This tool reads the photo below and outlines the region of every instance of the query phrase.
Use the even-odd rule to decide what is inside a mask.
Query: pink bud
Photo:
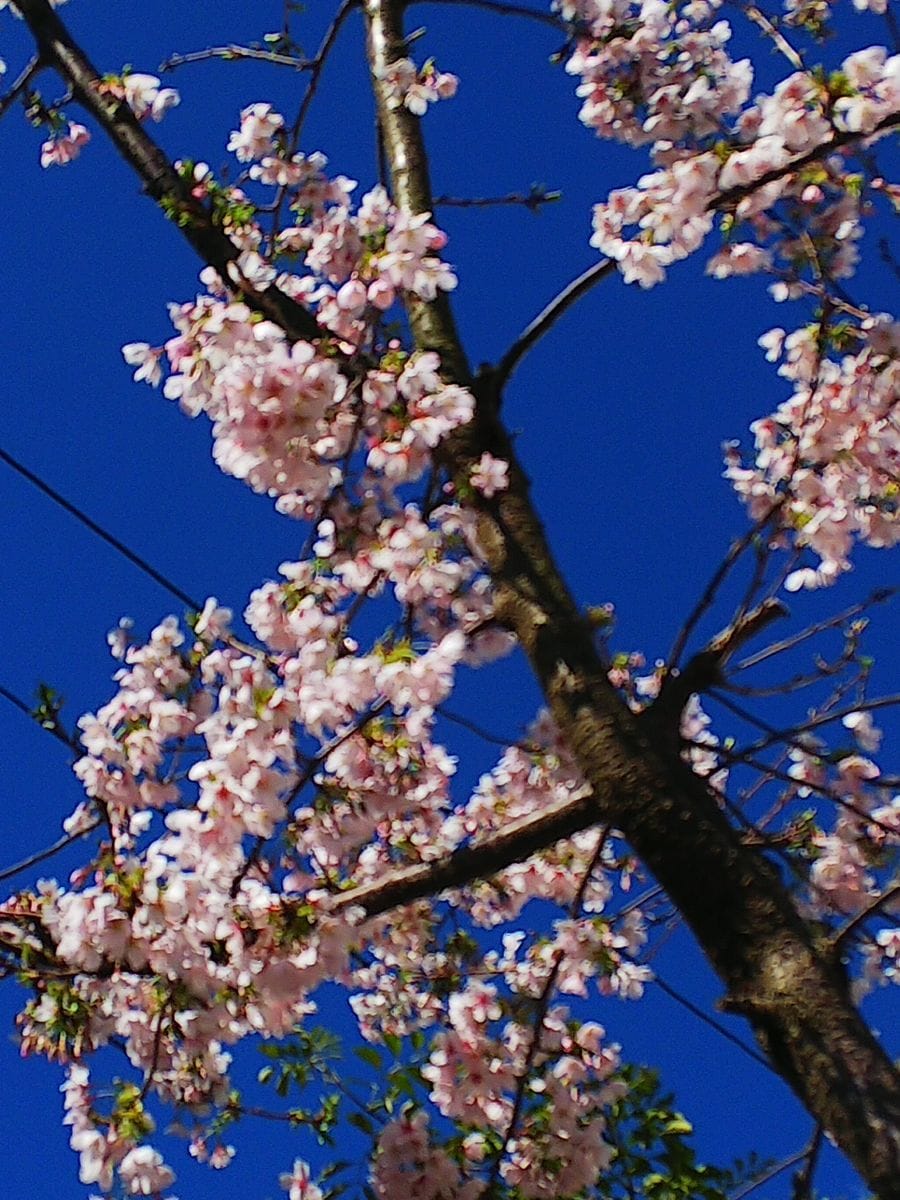
[[[359,279],[351,279],[340,288],[336,297],[337,305],[344,311],[356,315],[366,306],[366,287]]]
[[[395,288],[386,280],[380,279],[375,281],[368,287],[368,302],[381,311],[385,311],[393,304],[395,297]]]

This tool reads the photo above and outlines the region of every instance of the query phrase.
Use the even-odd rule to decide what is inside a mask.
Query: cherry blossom
[[[431,304],[458,284],[432,213],[409,211],[380,184],[357,196],[357,181],[328,173],[325,154],[294,148],[285,118],[267,101],[245,106],[226,147],[245,168],[237,185],[219,180],[207,163],[177,163],[182,182],[234,247],[228,266],[203,268],[196,298],[169,306],[173,337],[122,346],[124,362],[189,416],[209,419],[215,463],[309,527],[304,546],[248,597],[243,634],[214,596],[184,622],[168,616],[142,641],[125,617],[107,638],[116,666],[112,698],[77,721],[75,774],[84,796],[63,823],[70,836],[91,835],[87,861],[64,882],[46,879],[2,905],[2,931],[33,993],[17,1019],[22,1048],[65,1065],[64,1108],[84,1184],[158,1198],[175,1178],[155,1145],[150,1103],[176,1108],[192,1156],[222,1169],[234,1155],[221,1130],[237,1114],[231,1053],[247,1039],[284,1039],[307,1031],[327,988],[343,987],[367,1050],[396,1056],[413,1046],[403,1105],[386,1104],[374,1140],[368,1182],[381,1200],[476,1200],[500,1180],[522,1198],[582,1196],[613,1161],[609,1110],[623,1094],[619,1048],[577,1003],[602,996],[637,1001],[654,979],[644,951],[654,930],[653,893],[623,901],[642,871],[617,829],[594,824],[463,886],[368,918],[353,892],[486,843],[516,822],[591,800],[591,788],[546,711],[462,792],[446,704],[460,675],[512,650],[478,534],[518,477],[508,461],[477,449],[453,475],[441,447],[477,415],[474,394],[451,378],[434,348],[417,349],[403,318],[405,305]],[[782,583],[789,592],[829,585],[850,568],[855,543],[884,548],[897,543],[899,324],[843,301],[833,283],[853,276],[870,207],[895,195],[856,150],[886,132],[900,108],[900,57],[874,46],[849,54],[837,72],[798,69],[751,103],[752,66],[729,55],[732,32],[717,0],[560,0],[554,7],[573,28],[568,62],[586,127],[649,155],[649,170],[594,207],[591,245],[617,263],[624,281],[651,288],[719,227],[723,240],[706,265],[714,278],[766,274],[775,300],[817,299],[815,323],[759,338],[790,394],[753,426],[750,456],[728,445],[725,474],[772,546],[798,554]],[[787,740],[775,774],[788,833],[803,832],[796,854],[805,912],[830,928],[878,914],[877,932],[851,951],[857,990],[898,977],[897,904],[887,905],[888,853],[900,843],[900,803],[876,759],[882,739],[861,690],[834,723],[853,744],[833,753],[814,721]],[[585,619],[624,717],[639,723],[678,677],[667,662],[609,649],[610,611],[593,609]],[[704,696],[683,696],[670,747],[724,806],[733,738],[715,726]],[[457,91],[457,77],[403,57],[378,74],[393,107],[417,115]],[[102,92],[155,122],[180,99],[155,76],[128,72],[102,80]],[[294,339],[247,301],[276,290],[311,313],[309,336]],[[71,162],[91,135],[51,112],[42,166]],[[87,1061],[110,1046],[123,1053],[131,1078],[95,1087]],[[306,1160],[279,1177],[291,1200],[322,1200]],[[789,21],[809,27],[823,15],[790,0]],[[836,816],[797,813],[828,800]],[[884,10],[883,0],[855,0],[857,9]]]
[[[395,107],[404,106],[416,116],[424,116],[430,103],[453,97],[457,91],[459,80],[455,75],[438,71],[431,59],[419,70],[410,59],[402,58],[394,62],[380,75],[389,93],[389,102]]]
[[[275,154],[278,149],[274,141],[284,127],[283,117],[272,109],[271,105],[264,103],[255,103],[241,111],[241,125],[239,130],[232,132],[227,148],[242,162],[264,159],[266,155]]]
[[[40,164],[45,168],[54,165],[65,165],[78,157],[82,148],[90,139],[90,133],[84,126],[76,122],[69,122],[64,132],[59,133],[42,145]]]
[[[280,1186],[289,1192],[289,1200],[322,1200],[323,1193],[320,1188],[310,1182],[310,1170],[308,1164],[300,1159],[296,1159],[291,1172],[282,1174],[279,1178]]]
[[[489,498],[508,487],[508,465],[505,461],[494,458],[490,453],[484,452],[470,477],[470,484],[484,495]]]

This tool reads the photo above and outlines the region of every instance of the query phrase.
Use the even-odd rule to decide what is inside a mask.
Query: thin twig
[[[712,1028],[722,1036],[741,1050],[745,1054],[767,1070],[777,1074],[772,1066],[764,1056],[746,1043],[725,1026],[678,992],[654,972],[653,982],[667,995],[704,1023]]]
[[[721,586],[735,564],[744,552],[776,515],[779,506],[777,502],[772,508],[731,545],[727,553],[713,574],[696,604],[679,631],[668,657],[666,669],[668,676],[678,664],[692,634],[702,618],[715,601]]]
[[[517,1078],[512,1110],[504,1135],[491,1164],[485,1190],[488,1197],[494,1193],[499,1177],[501,1162],[508,1145],[514,1137],[525,1100],[526,1091],[536,1059],[541,1047],[541,1030],[559,975],[565,955],[560,947],[555,953],[551,967],[540,993],[535,999],[535,1009],[532,1021],[532,1035],[523,1066]],[[580,881],[578,889],[569,909],[570,914],[573,919],[579,914],[589,882],[601,858],[611,832],[608,826],[601,829],[598,842],[589,864]]]
[[[806,1147],[781,1160],[746,1184],[730,1195],[729,1200],[743,1200],[761,1187],[806,1158],[808,1151]]]
[[[310,70],[315,61],[254,47],[248,47],[231,44],[185,53],[175,53],[161,63],[158,68],[161,73],[169,72],[183,66],[213,59],[221,59],[227,61],[246,59],[264,61],[274,65],[287,66],[299,71]]]
[[[291,132],[292,145],[295,150],[310,106],[318,88],[324,66],[345,21],[349,15],[358,5],[361,0],[343,0],[331,23],[325,33],[317,51],[309,66],[311,76]]]
[[[793,1178],[793,1187],[792,1200],[813,1200],[812,1184],[816,1165],[824,1140],[824,1128],[818,1124],[811,1137],[805,1153],[805,1161],[800,1170],[796,1172]]]
[[[768,731],[766,737],[746,747],[744,752],[754,754],[766,749],[773,744],[793,740],[802,746],[801,735],[857,712],[875,710],[886,707],[900,706],[900,692],[871,700],[863,700],[845,707],[816,715],[801,724],[785,730],[779,730],[767,725],[757,718],[750,717],[759,727]],[[725,703],[724,697],[718,696],[720,702]],[[805,745],[804,749],[809,753],[809,747]]]
[[[63,835],[49,846],[6,868],[0,870],[0,881],[4,881],[15,876],[52,857],[68,846],[94,830],[101,822],[97,821],[75,833]]]
[[[726,747],[718,746],[715,751],[729,766],[741,765],[759,772],[769,781],[776,780],[794,789],[801,788],[821,796],[850,813],[861,822],[879,830],[888,837],[896,837],[896,829],[877,819],[870,813],[856,805],[830,788],[803,780],[799,780],[774,766],[742,754],[733,754]],[[705,744],[697,743],[703,749]],[[810,883],[807,877],[805,883]]]
[[[509,193],[503,196],[489,197],[475,197],[471,198],[442,195],[434,198],[434,207],[480,208],[518,205],[526,208],[532,212],[538,212],[542,204],[558,202],[561,198],[563,192],[556,190],[547,191],[539,188],[535,188],[526,193]]]
[[[521,360],[569,309],[593,287],[603,279],[615,272],[616,262],[607,258],[589,268],[569,284],[535,317],[501,358],[492,374],[497,390],[501,389],[511,376]]]
[[[345,21],[351,12],[358,7],[360,0],[343,0],[326,31],[315,55],[307,67],[310,73],[309,81],[290,131],[288,141],[288,152],[292,155],[298,152],[302,130],[312,102],[317,92],[326,61],[336,42]],[[289,190],[287,186],[281,186],[278,191],[273,207],[273,213],[268,238],[268,245],[274,250],[280,230],[282,209]]]
[[[836,953],[841,950],[847,941],[864,922],[879,911],[884,908],[900,895],[900,881],[895,882],[858,913],[848,920],[844,926],[836,932],[832,939],[832,945]]]
[[[771,645],[736,664],[734,670],[741,671],[748,669],[777,654],[794,648],[804,641],[857,616],[874,605],[886,602],[896,596],[897,588],[877,589],[864,601],[848,608],[836,615],[808,627],[797,634]]]
[[[485,741],[507,749],[514,747],[521,749],[527,753],[540,753],[544,748],[536,743],[523,740],[515,740],[490,732],[478,723],[466,717],[447,709],[444,705],[440,705],[437,710],[440,716],[454,724],[467,729],[475,734]]]
[[[410,5],[423,2],[474,7],[500,15],[526,18],[551,27],[566,34],[571,34],[571,28],[567,22],[551,13],[515,3],[508,3],[504,0],[409,0]]]
[[[0,119],[4,116],[22,93],[26,91],[32,81],[46,66],[40,54],[35,54],[14,82],[8,92],[0,98]]]
[[[56,722],[42,722],[36,714],[35,708],[5,686],[0,685],[0,696],[11,704],[59,741],[74,753],[79,755],[83,752],[80,743],[72,737]]]

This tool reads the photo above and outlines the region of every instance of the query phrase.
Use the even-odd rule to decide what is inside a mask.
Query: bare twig
[[[472,732],[485,741],[498,746],[508,749],[514,746],[519,748],[528,753],[540,753],[542,748],[538,744],[522,740],[511,739],[487,730],[478,723],[472,720],[452,711],[441,705],[437,710],[441,717]]]
[[[869,700],[863,700],[847,706],[810,717],[807,721],[787,729],[778,730],[766,725],[757,718],[753,718],[758,726],[768,730],[767,736],[747,746],[744,752],[754,754],[766,749],[773,744],[790,741],[809,751],[809,747],[803,747],[801,735],[860,711],[871,711],[886,707],[895,707],[900,705],[900,693]],[[718,697],[724,704],[724,698]]]
[[[9,867],[0,870],[0,881],[4,881],[15,876],[52,857],[84,836],[96,829],[100,823],[99,819],[76,833],[63,835],[48,847],[25,858]]]
[[[832,945],[836,953],[840,952],[859,927],[865,923],[869,918],[888,906],[900,896],[900,881],[895,882],[858,913],[848,920],[844,926],[836,932],[832,939]]]
[[[808,1153],[808,1147],[804,1148],[785,1158],[770,1167],[730,1195],[729,1200],[743,1200],[761,1187],[806,1158]]]
[[[32,81],[46,65],[38,53],[29,62],[10,87],[9,91],[0,98],[0,118],[2,118],[16,101],[21,96],[27,91]]]
[[[733,543],[710,579],[694,608],[688,616],[678,634],[668,657],[666,670],[669,675],[678,664],[692,634],[700,621],[713,604],[724,581],[739,558],[763,531],[767,525],[775,519],[779,506],[776,502],[772,509],[761,518]]]
[[[805,1152],[805,1160],[792,1179],[792,1200],[813,1200],[813,1178],[818,1159],[824,1140],[824,1128],[818,1124],[811,1137]]]
[[[774,1071],[771,1064],[764,1056],[722,1024],[671,986],[654,971],[653,982],[668,996],[690,1013],[738,1048],[747,1056],[770,1072]]]
[[[504,0],[410,0],[410,4],[423,2],[474,7],[503,16],[510,16],[530,19],[553,28],[566,34],[571,34],[571,27],[561,18],[549,12],[516,3],[508,3]]]
[[[309,81],[290,131],[288,142],[289,153],[293,154],[298,151],[303,127],[319,86],[324,67],[345,22],[351,12],[359,6],[361,0],[342,0],[337,12],[326,30],[315,56],[309,62],[307,68],[310,73]],[[281,215],[288,192],[288,187],[284,186],[279,188],[273,207],[273,214],[268,237],[268,246],[275,247],[281,223]]]
[[[897,588],[877,589],[865,600],[844,610],[840,613],[808,627],[786,639],[772,644],[761,651],[740,661],[735,667],[735,671],[746,670],[775,655],[794,648],[803,642],[858,616],[872,606],[887,602],[896,595]]]
[[[308,68],[312,73],[296,119],[291,130],[291,139],[293,150],[297,149],[301,131],[311,104],[316,94],[324,67],[329,55],[335,44],[344,23],[352,11],[359,6],[360,0],[342,0],[340,7],[325,33],[314,58],[310,60]]]
[[[521,360],[574,304],[603,279],[614,273],[616,265],[614,260],[602,260],[584,272],[564,288],[529,324],[502,357],[491,375],[496,388],[500,390],[512,375]]]
[[[180,67],[214,59],[229,61],[244,60],[257,60],[302,71],[311,69],[315,61],[260,48],[229,44],[186,53],[174,53],[161,63],[158,69],[161,73],[170,72]]]
[[[541,1031],[564,959],[564,951],[560,948],[555,952],[550,970],[539,995],[535,998],[535,1007],[532,1019],[532,1034],[522,1069],[517,1078],[512,1110],[503,1138],[490,1166],[485,1191],[489,1197],[495,1192],[503,1156],[516,1131],[524,1104],[527,1088],[541,1045]],[[588,884],[601,858],[611,832],[607,825],[600,833],[597,846],[589,864],[580,881],[578,890],[568,910],[573,920],[580,912]]]
[[[482,208],[500,206],[521,206],[536,214],[543,204],[554,203],[561,199],[562,193],[557,190],[548,190],[536,187],[525,193],[511,193],[495,197],[474,197],[470,198],[442,195],[434,198],[434,207]]]

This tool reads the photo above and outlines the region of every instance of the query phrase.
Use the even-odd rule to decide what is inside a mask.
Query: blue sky
[[[198,264],[98,133],[79,161],[65,170],[40,170],[40,136],[13,110],[0,125],[4,225],[0,333],[5,379],[0,444],[194,596],[214,595],[239,610],[250,590],[298,551],[304,531],[211,464],[208,429],[131,379],[118,350],[123,343],[168,337],[166,303],[194,295]],[[664,655],[701,586],[745,521],[721,474],[721,446],[782,400],[785,389],[755,346],[758,336],[774,324],[800,325],[807,314],[773,307],[760,280],[719,283],[703,277],[700,255],[650,293],[607,279],[527,358],[508,392],[505,412],[565,573],[583,603],[616,603],[617,647]],[[460,95],[425,118],[437,195],[490,196],[542,184],[563,190],[563,200],[534,215],[520,208],[440,211],[461,284],[453,301],[472,362],[496,360],[543,303],[596,259],[588,245],[591,204],[643,173],[642,158],[597,140],[577,122],[573,80],[547,61],[562,39],[553,30],[455,6],[417,5],[410,20],[428,28],[414,52],[461,76]],[[66,696],[69,721],[108,698],[112,668],[104,635],[126,613],[142,631],[181,605],[6,468],[0,466],[2,582],[0,684],[27,698],[42,680]],[[656,990],[638,1005],[598,1002],[597,1014],[630,1059],[658,1065],[696,1126],[702,1153],[720,1160],[754,1149],[776,1158],[801,1146],[811,1125],[782,1085]],[[256,39],[280,24],[280,3],[224,0],[212,5],[116,3],[75,0],[61,12],[101,70],[152,70],[172,52]],[[60,1118],[57,1069],[21,1059],[7,1036],[18,997],[9,984],[0,994],[5,1095],[0,1111],[8,1194],[40,1200],[85,1194]],[[81,793],[61,747],[7,704],[0,708],[3,864],[51,841]],[[171,156],[225,162],[224,144],[242,106],[264,98],[290,113],[298,97],[298,76],[257,65],[213,62],[184,69],[170,79],[183,101],[155,132]],[[362,63],[360,23],[354,19],[325,75],[302,149],[326,152],[332,170],[374,183],[371,105]],[[277,1173],[313,1151],[295,1134],[245,1127],[236,1164],[224,1178],[174,1157],[182,1200],[278,1194]],[[537,708],[537,693],[514,660],[482,676],[465,676],[454,702],[514,737]],[[869,552],[835,593],[792,602],[800,621],[853,602],[892,575],[888,557]],[[719,992],[688,939],[678,935],[658,960],[664,977],[707,1008]],[[842,39],[828,50],[829,58],[884,37],[876,20],[844,13]],[[489,749],[455,732],[462,792],[491,762]],[[15,74],[29,50],[23,28],[0,13],[0,53]],[[876,310],[890,303],[890,276],[875,265],[852,286]],[[827,1154],[818,1183],[830,1195],[860,1195],[849,1169]],[[316,0],[296,28],[311,51],[333,5]],[[740,36],[772,82],[775,65],[753,31]],[[889,654],[889,620],[882,614],[872,642],[880,668]],[[790,1194],[784,1179],[760,1193],[773,1200]],[[47,75],[41,85],[49,98],[63,90]]]

